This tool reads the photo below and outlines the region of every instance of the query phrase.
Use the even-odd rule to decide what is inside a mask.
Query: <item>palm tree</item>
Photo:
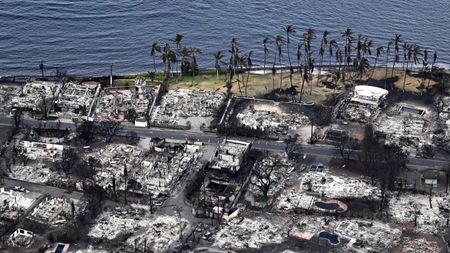
[[[191,67],[192,71],[192,83],[191,83],[193,86],[194,82],[195,73],[198,69],[198,65],[197,62],[196,57],[200,55],[202,52],[201,50],[197,48],[192,48],[192,46],[190,50],[192,59]]]
[[[426,72],[428,68],[428,51],[425,47],[424,52],[424,54],[422,62],[422,68],[423,84],[425,83],[426,76],[427,78]]]
[[[161,48],[158,44],[157,42],[153,42],[152,46],[151,47],[150,55],[153,57],[153,61],[154,71],[156,74],[156,61],[155,59],[157,51],[159,53],[161,53]]]
[[[309,79],[309,71],[307,65],[304,65],[303,75],[301,88],[299,100],[300,104],[302,102],[302,98],[303,94],[305,81]]]
[[[381,55],[383,51],[383,47],[378,47],[376,50],[376,56],[374,65],[372,73],[370,77],[370,79],[373,75],[376,69],[378,60]]]
[[[336,83],[335,88],[336,88],[341,76],[341,68],[344,58],[343,60],[343,55],[341,49],[338,47],[336,51],[335,57],[337,62],[339,63],[338,65],[338,69],[336,77]]]
[[[245,85],[243,75],[243,68],[247,66],[247,60],[245,55],[241,56],[240,57],[238,53],[234,58],[236,63],[234,64],[236,64],[235,68],[239,70],[236,74],[239,92],[241,96],[243,95],[242,91],[241,82]]]
[[[331,40],[329,43],[329,66],[331,69],[331,63],[333,55],[333,49],[337,47],[337,43],[336,40]]]
[[[328,44],[328,41],[327,36],[328,36],[330,32],[329,33],[326,29],[323,33],[320,46],[319,52],[320,58],[319,73],[317,79],[317,84],[318,86],[320,75],[321,75],[321,71],[323,62],[323,56],[325,52],[325,46],[329,45]]]
[[[252,57],[252,51],[250,51],[247,56],[246,58],[247,58],[246,64],[247,70],[246,69],[247,73],[247,76],[245,86],[245,93],[247,97],[247,91],[249,79],[249,77],[253,64],[251,57]]]
[[[41,59],[40,65],[39,63],[39,68],[41,72],[42,78],[44,77],[44,73],[45,67],[44,63]]]
[[[390,48],[392,44],[392,41],[389,41],[387,45],[386,55],[386,59],[385,74],[385,88],[387,88],[387,80],[388,68],[389,62]]]
[[[176,44],[176,55],[180,55],[180,51],[182,47],[181,42],[184,37],[184,35],[178,34],[176,34],[175,39],[171,40]],[[176,59],[176,69],[177,73],[179,69],[178,67],[178,63],[179,65],[178,59]],[[182,75],[182,71],[180,71],[179,74],[180,78]]]
[[[405,41],[402,47],[403,51],[403,56],[402,71],[405,71],[405,64],[407,60],[408,56],[407,57],[408,51],[407,46],[408,48],[408,43],[406,42]]]
[[[304,44],[302,43],[298,43],[297,48],[296,56],[297,60],[299,81],[301,80],[303,76],[302,72],[302,68],[301,59],[302,55],[301,50]],[[302,88],[303,90],[303,87]]]
[[[405,90],[406,76],[407,74],[409,65],[411,58],[413,59],[413,63],[416,64],[419,62],[418,57],[421,53],[420,52],[420,46],[416,44],[412,45],[407,46],[407,62],[406,69],[404,72],[403,89],[403,93]]]
[[[368,54],[370,57],[372,53],[371,49],[373,45],[373,44],[372,40],[365,38],[363,45],[363,58],[365,58],[367,54]]]
[[[352,60],[351,59],[352,45],[353,35],[352,37],[353,32],[351,28],[347,28],[344,32],[341,33],[341,37],[345,38],[345,48],[344,52],[345,60],[347,64],[347,67],[349,67],[349,65]],[[345,69],[344,67],[343,76],[343,80],[345,84]]]
[[[311,45],[312,41],[315,37],[315,30],[311,28],[309,28],[306,33],[303,34],[305,46],[305,52],[307,56],[305,59],[305,66],[307,66],[308,73],[307,77],[310,88],[310,95],[312,92],[312,83],[313,75],[312,75],[314,68],[314,60],[312,56],[312,49]]]
[[[218,51],[214,54],[215,60],[216,76],[217,79],[219,79],[220,65],[222,62],[223,64],[222,58],[225,56],[221,53],[223,52],[219,50],[220,51]]]
[[[282,48],[284,44],[284,39],[282,35],[278,35],[276,38],[275,42],[278,55],[278,58],[281,71],[280,72],[280,90],[282,87],[283,74],[282,67],[282,63],[281,59],[282,55]]]
[[[362,79],[362,75],[367,72],[365,68],[366,66],[364,65],[368,64],[369,69],[370,67],[369,61],[366,55],[367,55],[371,56],[372,52],[371,53],[371,48],[373,44],[372,41],[367,38],[364,38],[364,40],[361,39],[362,35],[359,35],[358,38],[357,48],[356,67],[357,72],[358,70],[359,76],[359,83],[361,84]]]
[[[176,62],[176,53],[171,49],[169,44],[167,43],[166,43],[162,52],[162,53],[161,57],[165,66],[166,77],[169,77],[171,74],[172,64]]]
[[[266,66],[267,58],[269,51],[268,46],[267,48],[267,44],[271,43],[268,37],[265,37],[263,40],[264,56],[264,61],[263,65],[264,69],[264,74],[266,74]]]
[[[180,71],[184,73],[188,72],[190,68],[190,64],[191,65],[189,60],[191,53],[190,54],[190,49],[186,47],[183,47],[181,50],[180,54],[181,56],[181,60],[180,65],[181,63]]]
[[[391,81],[393,77],[394,67],[395,69],[395,64],[399,62],[400,59],[399,54],[399,43],[402,42],[402,39],[400,34],[396,34],[393,39],[392,42],[393,46],[394,44],[395,53],[395,57],[392,68],[391,73]]]
[[[290,55],[290,34],[295,33],[296,31],[292,25],[287,25],[284,29],[286,33],[287,38],[286,43],[287,52],[289,65],[290,65],[290,87],[292,88],[293,85],[292,80],[293,70]]]
[[[434,66],[436,62],[438,57],[437,52],[436,50],[433,55],[433,60],[431,65],[430,78],[428,81],[428,87],[430,84],[430,82],[433,77]]]
[[[358,63],[358,67],[357,67],[359,74],[359,83],[361,86],[362,81],[362,77],[364,73],[366,73],[370,66],[368,59],[364,57]]]

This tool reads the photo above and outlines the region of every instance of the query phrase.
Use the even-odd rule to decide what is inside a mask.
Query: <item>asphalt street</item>
[[[156,137],[168,139],[181,140],[192,139],[202,142],[206,144],[215,145],[220,142],[225,138],[236,139],[238,140],[252,142],[252,147],[259,149],[282,152],[286,149],[286,144],[282,142],[269,140],[243,137],[228,137],[220,136],[214,133],[181,130],[154,128],[130,127],[126,126],[118,134],[126,134],[134,131],[139,137]],[[306,155],[319,156],[329,159],[333,157],[339,156],[338,151],[334,146],[328,145],[311,145],[302,145],[302,150]],[[428,159],[413,157],[409,157],[407,165],[416,167],[419,169],[435,168],[436,169],[447,168],[450,164],[449,160]],[[75,130],[76,124],[72,122],[42,121],[26,118],[22,119],[23,124],[28,126],[37,127],[40,125],[44,128],[55,128]],[[12,125],[14,120],[10,117],[0,116],[0,125]],[[353,158],[356,158],[356,151],[355,153]]]

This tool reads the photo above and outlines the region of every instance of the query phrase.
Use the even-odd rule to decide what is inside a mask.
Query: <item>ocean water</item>
[[[319,43],[321,31],[327,30],[331,32],[329,39],[337,39],[342,43],[340,32],[349,27],[357,34],[363,34],[374,41],[374,46],[384,46],[395,33],[401,34],[405,40],[439,52],[438,63],[450,65],[450,0],[250,0],[197,0],[193,1],[179,0],[155,0],[151,1],[135,0],[19,0],[0,0],[0,75],[39,74],[38,64],[43,60],[49,72],[56,67],[66,68],[70,74],[102,75],[108,73],[110,64],[114,64],[115,73],[135,73],[150,70],[153,63],[148,50],[154,40],[162,44],[178,33],[185,35],[183,45],[200,48],[203,52],[198,59],[202,67],[212,67],[214,63],[213,53],[218,50],[228,51],[231,37],[238,37],[241,51],[253,50],[256,63],[260,63],[263,56],[262,39],[266,36],[284,35],[282,28],[289,23],[295,26],[298,38],[309,27],[317,29],[318,37],[315,43]],[[292,44],[297,44],[295,37]]]

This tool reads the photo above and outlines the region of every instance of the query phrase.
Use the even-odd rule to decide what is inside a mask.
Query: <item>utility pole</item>
[[[112,88],[113,84],[113,64],[111,64],[110,67],[110,85]]]

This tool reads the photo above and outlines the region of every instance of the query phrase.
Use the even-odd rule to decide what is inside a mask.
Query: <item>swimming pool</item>
[[[323,238],[328,240],[330,244],[335,245],[339,244],[340,243],[339,238],[340,237],[334,234],[329,233],[325,231],[323,231],[319,233],[319,238]]]
[[[327,203],[318,201],[314,203],[316,204],[315,205],[320,208],[328,210],[335,210],[339,208],[339,205],[336,203]]]
[[[58,244],[54,252],[55,253],[62,253],[65,246],[66,245],[60,244]]]

